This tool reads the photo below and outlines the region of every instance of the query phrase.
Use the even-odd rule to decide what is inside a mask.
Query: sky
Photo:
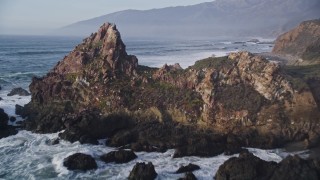
[[[0,34],[45,34],[53,30],[73,23],[79,21],[96,17],[121,10],[132,9],[144,10],[149,9],[173,6],[180,6],[191,5],[214,0],[0,0]]]

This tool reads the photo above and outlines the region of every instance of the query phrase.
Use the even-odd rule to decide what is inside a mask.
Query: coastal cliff
[[[297,141],[304,141],[308,147],[319,142],[319,110],[314,95],[308,86],[300,88],[299,83],[304,80],[289,75],[277,64],[247,52],[232,53],[228,56],[201,60],[186,69],[182,69],[178,64],[172,65],[165,65],[161,68],[152,68],[139,65],[136,57],[126,53],[126,48],[115,25],[106,22],[98,31],[87,38],[54,67],[46,76],[33,78],[30,88],[32,99],[30,103],[25,106],[23,116],[27,117],[25,129],[40,133],[50,133],[65,130],[59,137],[72,141],[79,141],[83,143],[97,143],[96,139],[110,138],[109,145],[118,146],[129,145],[133,150],[161,151],[167,148],[177,148],[176,157],[187,155],[209,156],[229,151],[231,147],[240,147],[247,146],[267,148],[278,147],[288,142]]]
[[[289,64],[298,65],[303,65],[320,64],[320,19],[315,19],[317,20],[312,20],[303,22],[297,27],[288,32],[285,33],[279,36],[276,41],[272,52],[276,54],[288,56],[295,61],[289,61]]]

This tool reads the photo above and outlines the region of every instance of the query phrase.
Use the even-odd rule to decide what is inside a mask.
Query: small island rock
[[[97,165],[94,159],[94,158],[89,155],[80,153],[76,153],[64,159],[63,165],[69,170],[78,170],[85,171],[90,170],[97,169]]]

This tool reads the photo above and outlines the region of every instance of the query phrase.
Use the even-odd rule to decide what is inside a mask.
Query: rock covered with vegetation
[[[315,19],[317,20],[312,20],[303,22],[297,27],[288,32],[285,33],[279,36],[276,41],[273,49],[273,53],[284,55],[288,55],[297,56],[298,60],[295,62],[289,62],[290,64],[301,65],[320,64],[320,19]]]
[[[280,66],[265,59],[247,52],[231,53],[228,57],[210,58],[198,61],[187,69],[183,69],[178,65],[165,65],[161,68],[152,68],[139,65],[136,57],[126,53],[125,46],[115,25],[105,23],[98,31],[87,38],[49,72],[46,76],[39,78],[33,78],[30,88],[32,99],[30,103],[25,106],[24,112],[28,117],[26,124],[26,128],[35,132],[44,133],[57,132],[66,129],[59,137],[72,141],[79,141],[83,143],[97,143],[97,139],[110,138],[109,145],[114,146],[125,146],[136,151],[162,151],[168,148],[177,148],[174,158],[188,155],[211,156],[223,153],[224,151],[236,153],[244,146],[267,148],[277,147],[291,141],[305,140],[308,144],[318,142],[320,132],[319,125],[319,110],[313,94],[308,85],[300,90],[296,84],[304,80],[290,77]]]

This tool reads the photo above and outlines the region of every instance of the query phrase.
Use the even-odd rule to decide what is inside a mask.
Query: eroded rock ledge
[[[115,25],[106,23],[98,31],[87,38],[54,67],[46,76],[33,79],[30,88],[32,95],[32,101],[24,109],[24,115],[28,117],[26,124],[26,129],[41,133],[48,133],[67,130],[59,136],[70,141],[80,141],[84,143],[95,143],[97,139],[110,138],[109,145],[118,146],[128,146],[135,150],[162,151],[168,148],[177,148],[176,157],[188,155],[212,156],[226,151],[230,152],[243,146],[247,146],[267,148],[278,147],[287,142],[304,140],[308,146],[317,143],[319,138],[319,110],[311,92],[309,88],[297,89],[291,77],[284,72],[280,66],[265,59],[247,52],[232,53],[228,57],[210,58],[198,61],[187,69],[183,69],[178,65],[165,65],[161,68],[151,68],[139,65],[136,57],[126,53],[125,46]]]

